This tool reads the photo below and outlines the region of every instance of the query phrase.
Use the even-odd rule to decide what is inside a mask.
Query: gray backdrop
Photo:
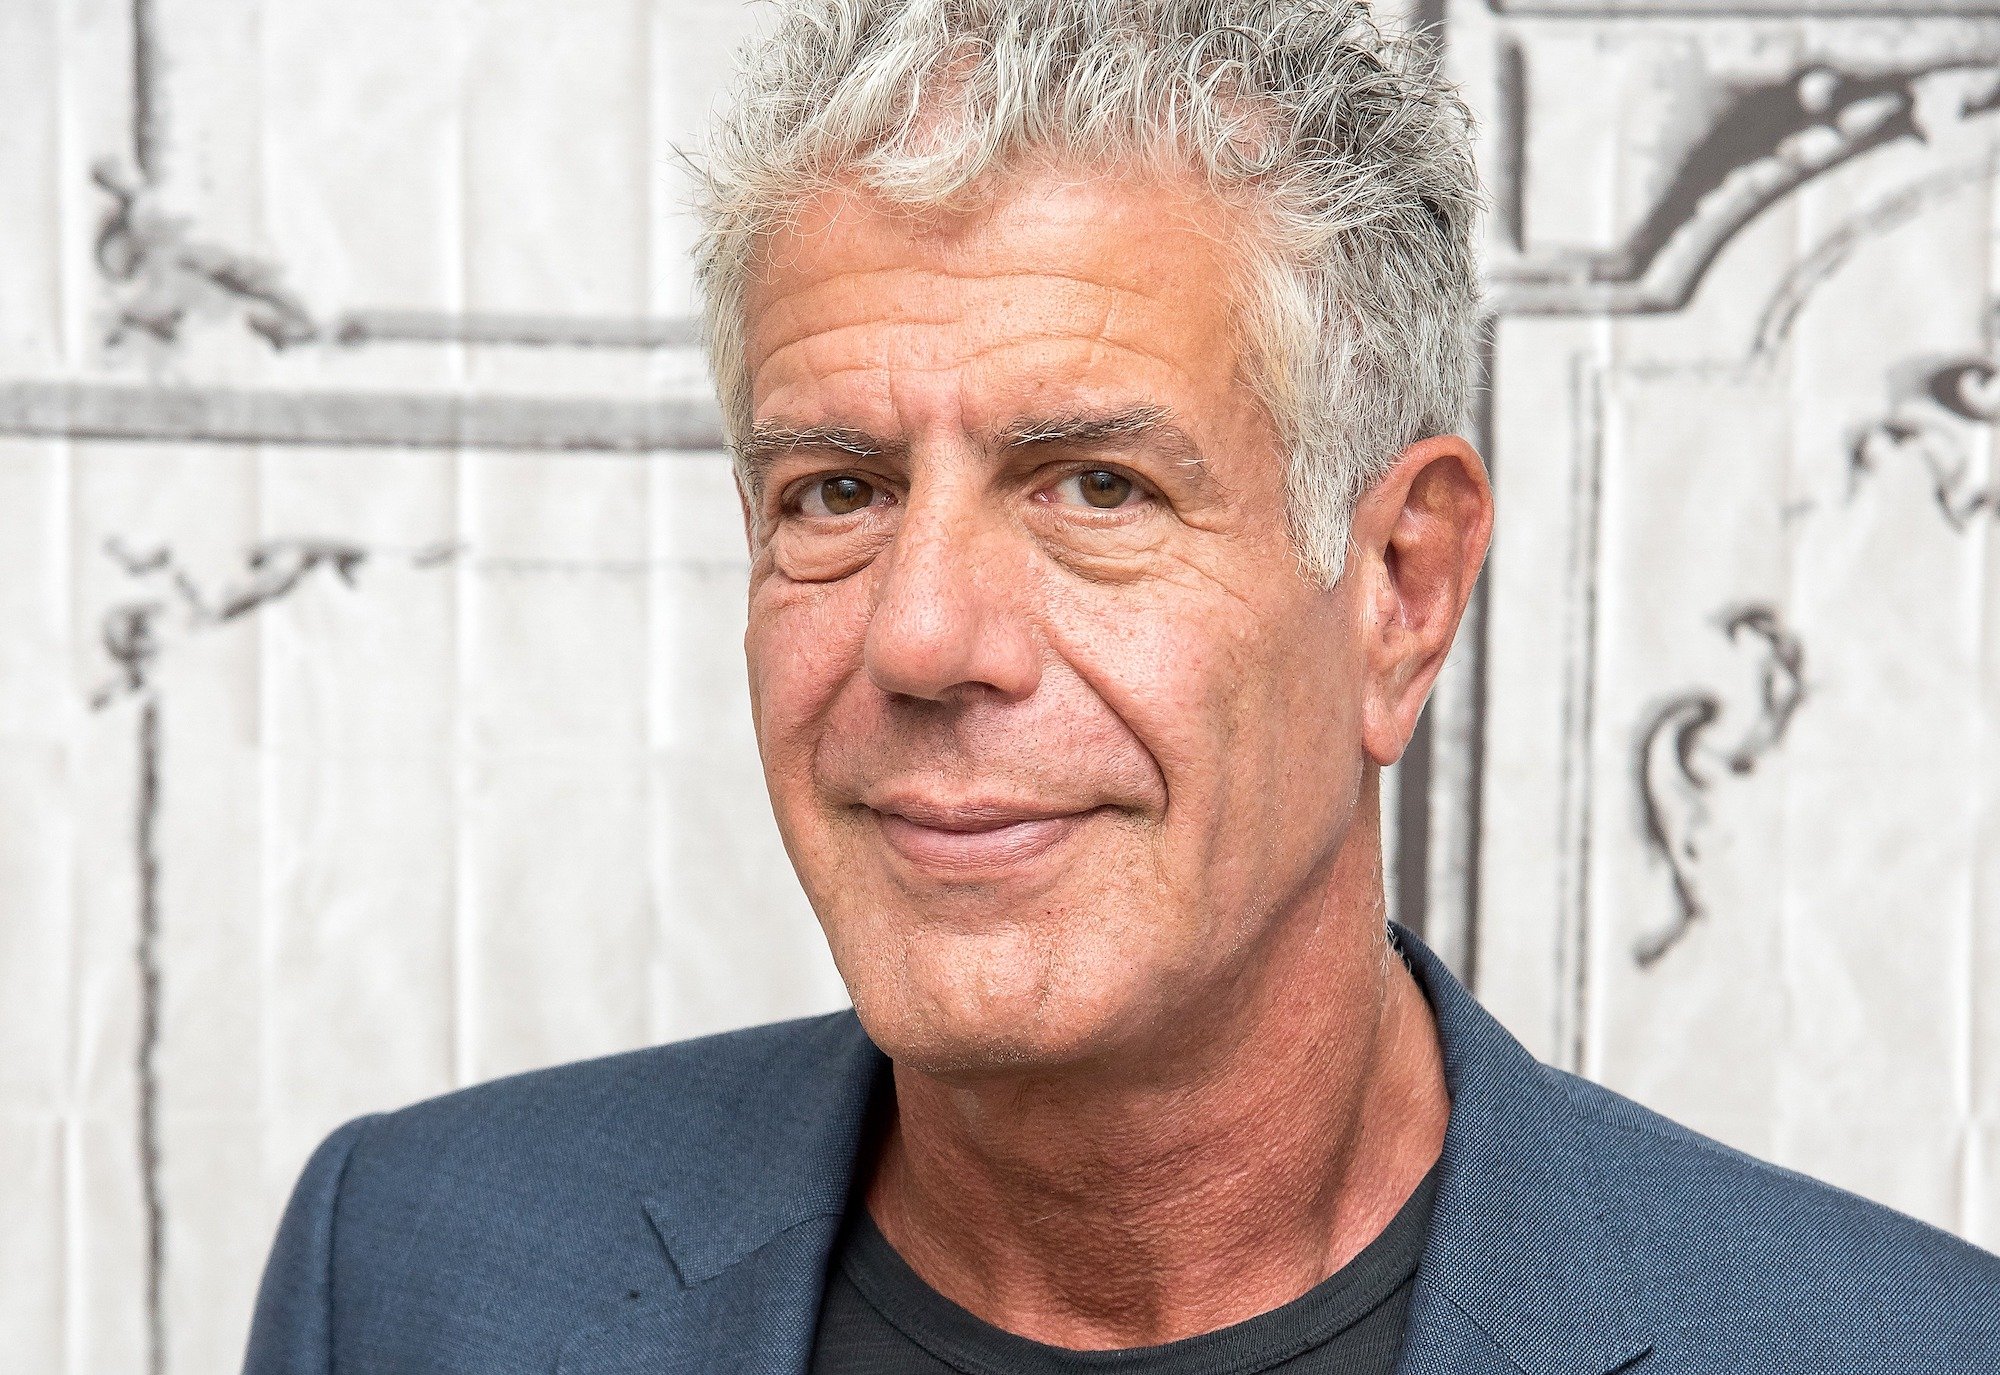
[[[700,360],[690,347],[685,183],[672,149],[692,135],[752,14],[731,0],[8,0],[0,5],[0,1328],[11,1369],[85,1372],[226,1370],[238,1359],[257,1269],[287,1188],[314,1141],[346,1117],[529,1066],[840,1004],[843,997],[774,835],[756,769],[739,666],[745,557]],[[1501,528],[1483,593],[1392,794],[1394,897],[1530,1047],[1748,1149],[1810,1170],[1986,1242],[2000,1241],[2000,846],[2000,540],[1994,212],[2000,192],[2000,14],[1992,4],[1452,0],[1424,13],[1478,112],[1491,201],[1489,386],[1476,431],[1497,475]]]

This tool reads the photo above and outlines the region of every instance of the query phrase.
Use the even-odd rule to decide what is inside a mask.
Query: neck
[[[1429,1005],[1383,935],[1379,843],[1372,825],[1358,824],[1332,874],[1305,920],[1291,922],[1245,995],[1205,1041],[1223,1048],[1174,1073],[1152,1063],[953,1080],[895,1068],[896,1116],[884,1135],[867,1189],[867,1207],[891,1243],[932,1287],[988,1322],[1033,1340],[1081,1350],[1159,1344],[1239,1322],[1297,1297],[1350,1260],[1385,1227],[1440,1154],[1449,1107]]]

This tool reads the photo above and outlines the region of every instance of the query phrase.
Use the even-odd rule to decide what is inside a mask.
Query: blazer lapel
[[[827,1020],[820,1043],[746,1087],[736,1109],[707,1124],[705,1140],[676,1145],[663,1170],[665,1186],[640,1202],[671,1264],[673,1280],[657,1293],[641,1295],[616,1319],[572,1335],[557,1361],[559,1375],[805,1375],[830,1255],[845,1211],[871,1102],[888,1083],[888,1063],[849,1014]]]
[[[1406,1347],[1397,1368],[1397,1375],[1520,1375],[1520,1369],[1501,1349],[1491,1336],[1462,1310],[1445,1298],[1437,1285],[1420,1283],[1408,1313]]]
[[[1442,1156],[1430,1237],[1418,1272],[1400,1375],[1504,1369],[1532,1375],[1602,1375],[1634,1366],[1649,1350],[1639,1292],[1604,1177],[1603,1130],[1580,1118],[1567,1093],[1567,1077],[1538,1063],[1493,1019],[1420,941],[1398,926],[1393,937],[1430,1000],[1437,1021],[1452,1105]]]
[[[803,1375],[807,1368],[828,1258],[840,1225],[838,1215],[811,1219],[773,1239],[716,1276],[640,1306],[617,1321],[574,1337],[558,1359],[558,1375]]]
[[[1578,1117],[1559,1074],[1540,1065],[1488,1015],[1419,940],[1397,927],[1394,938],[1428,997],[1437,1020],[1452,1102],[1430,1235],[1413,1296],[1400,1375],[1601,1375],[1633,1368],[1650,1351],[1637,1290],[1604,1180],[1600,1131]],[[642,1203],[670,1263],[675,1282],[634,1302],[617,1318],[572,1336],[558,1363],[561,1375],[805,1375],[829,1259],[846,1205],[871,1101],[888,1083],[887,1063],[850,1014],[825,1020],[818,1043],[745,1089],[735,1111],[718,1115],[702,1141],[673,1144],[660,1189]]]

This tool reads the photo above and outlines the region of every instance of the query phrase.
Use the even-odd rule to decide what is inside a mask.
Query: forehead
[[[1234,294],[1243,216],[1198,186],[1162,177],[1080,175],[1051,171],[1013,177],[972,211],[919,214],[893,208],[862,192],[839,188],[819,195],[765,247],[745,298],[745,340],[756,418],[786,422],[922,425],[948,411],[966,428],[995,424],[1038,403],[1165,404],[1193,415],[1232,403],[1242,379]]]

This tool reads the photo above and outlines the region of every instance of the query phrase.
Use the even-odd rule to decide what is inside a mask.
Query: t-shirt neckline
[[[1077,1351],[1036,1342],[988,1324],[929,1286],[896,1251],[858,1201],[846,1243],[840,1248],[842,1270],[879,1316],[925,1350],[965,1375],[1168,1375],[1255,1375],[1327,1342],[1360,1321],[1395,1294],[1415,1274],[1429,1227],[1436,1189],[1435,1165],[1379,1235],[1332,1275],[1286,1304],[1226,1327],[1159,1345],[1111,1350]]]

